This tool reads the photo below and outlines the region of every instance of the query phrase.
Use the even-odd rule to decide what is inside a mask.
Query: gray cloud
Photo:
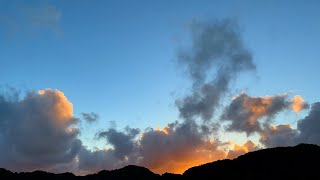
[[[112,145],[114,149],[114,153],[116,157],[122,160],[132,152],[134,152],[136,147],[137,146],[135,140],[134,142],[135,137],[139,134],[140,130],[138,129],[126,127],[124,132],[117,131],[116,129],[109,129],[106,131],[100,132],[97,134],[98,138],[106,138],[107,142]]]
[[[298,106],[302,109],[309,108],[304,102],[298,103],[293,100],[290,100],[288,94],[280,94],[272,96],[262,97],[251,97],[244,93],[243,93],[238,96],[234,98],[230,104],[225,108],[223,113],[221,116],[222,120],[230,122],[227,128],[227,131],[245,132],[249,135],[254,132],[260,132],[262,129],[262,125],[269,124],[271,119],[278,113],[285,110],[292,108],[292,105]]]
[[[315,102],[317,103],[312,104],[311,110],[308,116],[305,117],[305,118],[298,121],[297,129],[300,131],[300,135],[298,141],[301,142],[308,143],[319,144],[320,146],[320,102]]]
[[[39,169],[45,169],[60,163],[66,163],[71,162],[78,152],[81,147],[81,141],[76,138],[79,133],[79,129],[73,126],[77,124],[77,119],[73,117],[73,109],[72,105],[60,91],[47,89],[37,93],[29,91],[23,99],[8,97],[4,95],[0,95],[0,152],[1,156],[0,161],[0,166],[14,170],[21,171],[25,171]]]
[[[266,147],[289,146],[295,145],[301,143],[307,143],[316,144],[320,145],[320,125],[319,121],[320,117],[320,103],[318,102],[313,104],[311,109],[308,115],[303,119],[299,120],[297,125],[297,129],[294,129],[289,125],[268,126],[264,127],[260,133],[260,142]],[[305,107],[305,102],[301,104]]]
[[[190,95],[176,101],[176,104],[180,112],[180,116],[185,119],[191,119],[199,117],[204,120],[209,120],[211,119],[215,109],[223,96],[228,91],[230,81],[236,78],[239,73],[248,70],[255,70],[255,65],[252,60],[252,56],[248,49],[244,45],[242,41],[237,23],[229,19],[219,21],[218,20],[207,23],[203,22],[195,22],[191,24],[192,36],[192,48],[185,51],[180,51],[178,61],[179,65],[186,67],[187,73],[191,78],[193,86],[192,91]],[[215,71],[215,76],[211,77],[212,71]]]
[[[79,152],[78,157],[78,161],[77,165],[78,165],[77,173],[82,174],[87,174],[107,169],[109,170],[123,167],[125,165],[129,164],[129,163],[125,161],[121,161],[118,157],[115,156],[114,150],[110,149],[98,150],[92,150],[94,151],[89,150],[85,147],[83,147]]]
[[[292,146],[297,144],[297,137],[299,136],[299,132],[297,130],[293,129],[292,129],[290,125],[286,124],[287,125],[269,126],[265,127],[260,133],[260,138],[259,140],[264,146],[269,147],[289,146]]]
[[[99,119],[99,115],[93,112],[89,113],[84,113],[82,112],[81,114],[83,119],[88,122],[91,123],[97,121]]]
[[[152,169],[153,170],[160,173],[169,172],[178,172],[182,173],[189,167],[224,158],[225,156],[225,152],[219,148],[220,143],[219,140],[210,140],[210,138],[205,136],[200,130],[200,128],[197,124],[192,121],[191,122],[175,123],[170,124],[162,130],[156,130],[150,129],[144,132],[143,131],[143,136],[140,141],[140,151],[142,159],[141,164]]]
[[[158,173],[171,172],[181,172],[192,166],[224,158],[225,156],[225,151],[219,148],[221,144],[219,140],[212,140],[200,131],[201,127],[192,121],[187,123],[186,122],[182,123],[175,122],[167,125],[166,127],[157,129],[149,128],[142,132],[142,136],[138,140],[136,137],[139,130],[127,127],[124,132],[118,131],[114,129],[110,129],[106,131],[98,133],[98,137],[106,139],[110,145],[114,145],[111,149],[91,151],[84,149],[79,153],[79,166],[80,170],[94,171],[106,168],[112,169],[121,167],[130,164],[145,166]]]
[[[107,144],[112,146],[112,148],[102,149],[89,150],[85,147],[82,148],[78,156],[79,160],[78,165],[80,174],[86,174],[99,171],[105,169],[113,169],[120,168],[126,165],[133,164],[139,164],[139,155],[138,157],[139,150],[139,146],[137,138],[136,138],[140,131],[140,130],[135,128],[131,128],[127,126],[123,131],[119,131],[113,128],[111,128],[105,131],[101,131],[96,134],[98,139],[105,139]]]

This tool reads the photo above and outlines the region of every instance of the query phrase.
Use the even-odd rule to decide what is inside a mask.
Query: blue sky
[[[239,1],[161,1],[155,2],[145,1],[19,1],[0,0],[0,85],[3,87],[8,85],[21,90],[36,90],[49,88],[62,90],[73,104],[76,117],[82,112],[97,112],[100,116],[100,121],[87,126],[82,134],[84,140],[89,142],[97,129],[108,128],[113,120],[119,128],[129,125],[143,129],[147,127],[163,126],[179,118],[174,102],[176,98],[188,92],[191,86],[188,79],[175,62],[177,50],[188,45],[188,24],[194,19],[219,19],[227,17],[236,19],[241,27],[244,41],[253,54],[257,67],[257,72],[242,75],[233,85],[233,96],[245,91],[254,96],[262,96],[290,92],[301,95],[304,99],[311,103],[320,99],[318,91],[320,87],[318,80],[319,55],[320,29],[320,5],[318,1]],[[291,123],[301,118],[306,114],[279,114],[279,122],[286,117],[292,118]],[[30,10],[35,14],[45,18],[36,23],[31,19]],[[42,10],[47,7],[54,8],[49,12]]]

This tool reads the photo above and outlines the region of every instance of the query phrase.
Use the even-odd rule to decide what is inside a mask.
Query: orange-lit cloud
[[[1,112],[0,115],[0,141],[1,151],[0,166],[19,171],[33,170],[40,169],[44,170],[55,166],[59,163],[70,163],[76,155],[81,145],[81,141],[76,137],[79,133],[79,129],[75,127],[77,122],[77,119],[73,117],[73,108],[71,104],[61,91],[55,90],[47,89],[36,92],[29,92],[21,99],[9,100],[0,95],[0,109],[6,109],[6,111]],[[2,117],[6,117],[4,120]],[[11,149],[17,149],[14,151]]]
[[[239,156],[249,152],[254,151],[259,149],[258,146],[251,141],[250,140],[248,141],[244,144],[242,146],[240,145],[235,144],[233,149],[229,151],[226,158],[229,159],[233,159],[238,157]]]
[[[304,99],[299,95],[295,95],[297,96],[294,96],[291,106],[293,111],[297,113],[298,113],[302,110],[308,107],[305,106],[309,106],[305,103],[304,104]]]
[[[266,112],[267,107],[269,106],[272,100],[272,97],[268,96],[264,98],[260,98],[260,97],[255,101],[254,101],[251,99],[245,99],[244,104],[243,104],[245,109],[250,112],[251,112],[251,115],[248,120],[250,125],[252,125],[256,123],[257,119],[261,116],[263,116]]]
[[[259,97],[251,97],[244,93],[243,93],[233,99],[230,105],[226,107],[222,115],[222,120],[229,121],[232,123],[228,125],[228,130],[233,131],[246,132],[248,135],[256,131],[261,131],[261,121],[268,119],[272,117],[276,114],[288,108],[289,104],[290,104],[288,99],[289,95],[287,94],[278,94],[273,96]]]
[[[64,122],[69,120],[73,118],[73,106],[71,102],[67,99],[63,92],[62,92],[58,90],[44,89],[46,90],[40,90],[38,91],[39,99],[41,99],[45,102],[44,107],[47,107],[48,111],[47,110],[48,116],[49,116],[53,119],[58,122]]]
[[[159,127],[158,125],[155,130],[158,131],[162,132],[167,135],[169,135],[169,129],[171,129],[167,126],[161,129],[160,125]]]
[[[252,97],[246,94],[247,93],[243,93],[238,96],[233,97],[231,104],[225,108],[221,118],[223,120],[231,122],[228,127],[228,130],[232,131],[245,132],[249,135],[254,132],[258,132],[262,130],[261,124],[270,123],[269,119],[270,120],[278,113],[292,108],[295,112],[299,112],[303,109],[308,108],[308,104],[304,102],[301,96],[295,96],[292,101],[289,98],[289,94],[277,94],[272,96],[260,97]]]
[[[204,137],[198,129],[200,127],[192,122],[184,123],[172,123],[162,129],[159,127],[154,130],[150,129],[144,132],[139,142],[139,150],[141,158],[140,164],[151,169],[153,171],[161,174],[166,172],[177,173],[183,173],[187,169],[193,166],[202,164],[224,158],[226,154],[224,150],[220,148],[220,142],[216,140],[211,140]]]

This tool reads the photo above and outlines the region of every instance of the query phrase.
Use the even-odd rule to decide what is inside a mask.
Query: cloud
[[[291,127],[289,124],[284,124],[286,125],[271,126],[265,127],[260,133],[260,137],[259,141],[266,147],[271,147],[288,146],[292,146],[297,144],[297,137],[299,136],[299,132]]]
[[[179,52],[178,60],[179,66],[185,67],[193,85],[191,94],[180,99],[176,100],[176,104],[183,119],[189,119],[200,118],[206,121],[211,119],[216,108],[219,104],[220,100],[225,94],[229,88],[230,81],[236,78],[239,73],[245,71],[255,69],[255,64],[253,63],[252,56],[248,49],[244,46],[238,26],[236,22],[229,19],[218,21],[202,22],[195,21],[191,24],[192,46],[190,49]],[[215,76],[211,75],[214,70]]]
[[[0,152],[1,156],[0,161],[0,166],[14,170],[21,171],[40,169],[45,169],[60,163],[67,163],[72,161],[81,147],[81,141],[76,138],[79,133],[79,129],[75,126],[78,120],[73,115],[73,106],[64,95],[61,91],[55,90],[47,89],[36,92],[28,92],[24,98],[20,100],[18,97],[13,98],[9,96],[0,95]]]
[[[144,166],[149,168],[156,173],[163,173],[167,172],[182,173],[191,166],[198,165],[220,159],[224,158],[226,154],[224,150],[219,148],[221,143],[217,140],[212,140],[204,137],[199,130],[199,125],[192,123],[183,123],[174,122],[163,128],[157,127],[156,129],[148,128],[142,132],[140,138],[136,138],[139,130],[127,127],[123,132],[112,129],[98,133],[99,138],[105,138],[113,147],[109,149],[90,151],[85,148],[79,153],[79,169],[91,172],[103,169],[112,169],[122,167],[129,164],[134,164]]]
[[[26,18],[26,20],[30,22],[33,26],[48,27],[53,29],[54,30],[58,30],[60,21],[62,14],[54,5],[47,3],[42,3],[44,4],[39,4],[39,6],[35,7],[27,7],[21,8]]]
[[[233,150],[229,150],[229,151],[226,158],[228,159],[232,159],[236,158],[241,155],[245,154],[249,152],[255,151],[261,149],[258,146],[251,141],[250,140],[248,141],[244,144],[242,146],[240,145],[235,144]]]
[[[147,167],[157,173],[171,172],[182,173],[190,167],[225,158],[232,159],[248,152],[256,150],[260,148],[250,140],[242,145],[236,145],[229,151],[225,148],[226,144],[220,141],[213,132],[217,131],[218,126],[212,124],[205,126],[199,124],[194,120],[175,121],[162,128],[158,126],[154,129],[149,127],[143,131],[133,128],[127,127],[122,131],[111,128],[97,133],[97,137],[104,140],[108,148],[91,150],[84,146],[78,138],[79,132],[77,124],[80,119],[75,118],[73,114],[73,106],[61,91],[48,89],[35,92],[28,92],[21,100],[17,91],[4,95],[0,95],[0,152],[0,166],[16,171],[31,171],[36,169],[47,170],[57,172],[72,171],[77,174],[83,174],[93,173],[105,169],[111,169],[120,168],[126,165],[133,164]],[[320,143],[320,138],[317,119],[320,114],[320,103],[314,103],[309,115],[298,122],[298,128],[294,129],[287,125],[272,126],[266,122],[259,128],[260,143],[266,147],[287,146],[296,144],[300,142]],[[238,105],[240,109],[250,110],[254,109],[260,113],[257,119],[264,116],[271,117],[281,109],[291,108],[295,98],[291,101],[288,95],[279,95],[264,97],[250,97],[244,93],[233,99],[233,103],[239,101]],[[250,120],[251,116],[243,116]],[[239,113],[236,109],[234,113]],[[208,130],[205,128],[213,128]]]
[[[114,128],[111,128],[105,131],[100,131],[95,135],[100,139],[105,139],[106,145],[111,145],[111,148],[101,149],[89,150],[85,147],[82,148],[79,154],[79,170],[80,174],[84,174],[93,173],[105,169],[114,169],[123,167],[127,165],[134,164],[139,165],[139,155],[138,157],[139,149],[139,144],[137,136],[141,130],[135,128],[131,128],[127,126],[123,131],[119,131]]]
[[[320,145],[320,102],[313,103],[311,109],[309,113],[305,118],[298,121],[297,129],[301,132],[300,133],[298,140],[300,142],[316,144]]]
[[[262,125],[269,124],[271,119],[278,113],[291,108],[291,106],[296,109],[296,106],[299,106],[300,110],[308,108],[308,105],[302,105],[301,102],[298,102],[297,99],[303,99],[299,96],[295,96],[293,101],[290,100],[288,94],[278,94],[273,96],[259,97],[251,97],[245,93],[243,93],[233,98],[231,103],[225,108],[221,116],[221,120],[231,122],[227,127],[227,131],[245,132],[249,135],[254,132],[260,132],[262,129]]]
[[[307,116],[303,119],[299,120],[297,125],[297,129],[293,129],[289,124],[274,126],[266,126],[260,133],[260,142],[266,147],[289,146],[295,145],[301,143],[307,143],[316,144],[320,145],[320,103],[318,102],[313,104],[311,110]]]
[[[213,139],[212,134],[204,132],[201,126],[192,120],[188,120],[181,122],[174,122],[162,128],[158,126],[155,129],[149,128],[141,132],[140,139],[138,135],[138,130],[127,127],[123,132],[112,129],[97,134],[106,140],[114,147],[110,149],[91,151],[84,148],[79,154],[79,166],[81,170],[86,169],[89,173],[95,170],[119,168],[129,164],[134,164],[144,166],[149,168],[153,171],[160,174],[167,172],[181,173],[190,167],[225,158],[232,159],[248,152],[255,151],[262,148],[250,140],[242,145],[234,145],[233,149],[227,150],[225,147],[226,143],[221,142],[217,139]],[[320,132],[317,128],[317,120],[320,110],[320,103],[314,103],[309,115],[305,118],[299,121],[297,129],[293,129],[289,124],[273,126],[267,123],[261,126],[258,131],[260,136],[259,142],[265,147],[291,146],[303,142],[320,144]],[[294,100],[290,100],[288,95],[276,95],[265,97],[250,97],[247,105],[251,108],[257,105],[256,109],[263,109],[258,111],[267,114],[271,118],[279,109],[286,108],[291,108],[291,105]]]
[[[140,130],[138,129],[127,127],[125,128],[125,132],[120,132],[115,129],[110,129],[106,131],[100,132],[98,134],[98,138],[105,138],[108,142],[108,143],[112,145],[114,149],[114,153],[116,157],[122,160],[126,158],[130,153],[135,151],[136,146],[135,137],[139,134]]]
[[[193,122],[187,123],[179,123],[172,123],[167,126],[165,131],[162,131],[151,129],[144,131],[140,141],[140,150],[141,160],[140,164],[147,167],[156,172],[159,173],[169,172],[180,173],[184,172],[187,168],[220,159],[225,158],[225,152],[219,148],[220,142],[214,139],[206,138],[199,129],[199,126]]]
[[[0,5],[6,8],[9,11],[0,12],[0,25],[4,25],[2,26],[5,27],[9,34],[13,34],[19,31],[24,31],[28,33],[37,30],[42,30],[44,29],[60,33],[61,31],[60,24],[62,13],[56,6],[52,4],[48,1],[35,1],[26,3],[22,1],[16,1],[11,3],[11,6],[7,4],[0,1]],[[13,13],[6,13],[11,12]]]
[[[99,119],[99,115],[93,112],[89,113],[86,113],[82,112],[81,114],[83,119],[88,122],[91,123],[97,121]]]
[[[125,160],[120,160],[118,157],[117,158],[113,149],[106,149],[98,150],[100,149],[93,150],[89,150],[85,147],[82,147],[78,155],[78,163],[77,161],[78,168],[76,171],[76,173],[85,175],[88,174],[97,172],[103,170],[107,169],[108,170],[113,169],[120,168],[126,165],[131,164]]]
[[[309,104],[303,101],[305,100],[299,95],[296,95],[296,97],[295,95],[291,105],[292,106],[292,110],[297,113],[298,113],[302,110],[304,109],[308,109],[309,108]]]

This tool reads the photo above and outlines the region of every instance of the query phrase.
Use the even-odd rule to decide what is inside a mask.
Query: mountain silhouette
[[[319,169],[320,157],[320,147],[316,145],[305,144],[301,144],[294,147],[281,147],[266,149],[248,153],[233,160],[222,160],[206,164],[188,169],[182,176],[190,178],[213,179],[227,179],[231,178],[250,179],[304,179],[309,178],[316,179],[320,179]]]
[[[120,169],[112,170],[104,170],[97,173],[84,176],[75,176],[74,174],[70,173],[55,174],[41,171],[14,173],[0,167],[0,179],[63,179],[71,180],[76,179],[84,180],[121,179],[200,179],[212,179],[216,180],[236,178],[241,179],[320,179],[319,165],[320,161],[320,147],[316,145],[306,144],[300,144],[293,147],[281,147],[259,150],[254,152],[250,152],[235,159],[231,160],[227,159],[221,160],[190,168],[181,175],[177,174],[167,173],[160,175],[154,173],[147,168],[131,165],[125,167]]]

